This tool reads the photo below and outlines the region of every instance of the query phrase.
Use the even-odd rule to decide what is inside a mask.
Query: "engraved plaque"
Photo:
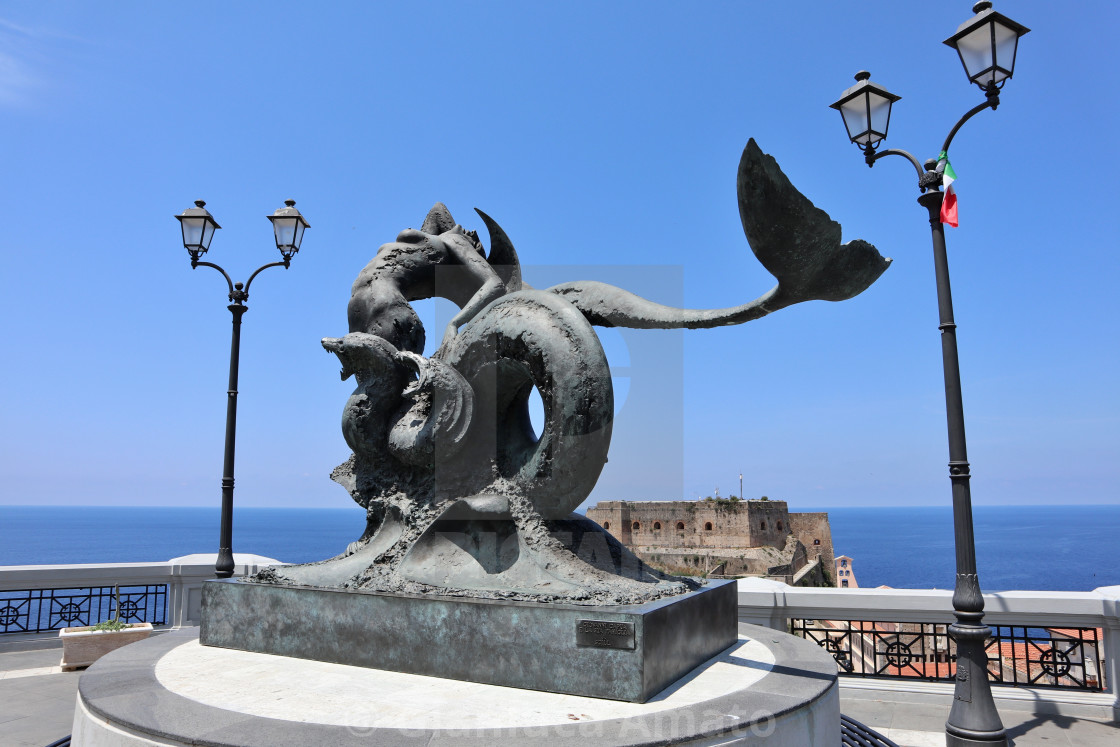
[[[630,650],[635,650],[635,639],[634,624],[630,622],[583,620],[577,620],[576,638],[577,646]]]

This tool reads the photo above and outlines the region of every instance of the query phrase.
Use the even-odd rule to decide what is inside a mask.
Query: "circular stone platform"
[[[760,744],[803,747],[841,744],[836,667],[830,655],[811,643],[774,630],[740,624],[740,641],[643,704],[524,690],[201,646],[195,630],[177,631],[128,646],[101,659],[81,676],[72,743],[76,747],[140,745],[228,745],[237,747],[290,745],[537,744],[559,747],[570,745]]]

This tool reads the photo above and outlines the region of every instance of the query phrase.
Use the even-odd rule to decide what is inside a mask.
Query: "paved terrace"
[[[0,722],[0,745],[7,747],[43,747],[70,733],[80,672],[62,672],[59,666],[61,649],[52,647],[33,650],[0,653],[0,702],[3,706]],[[951,695],[938,695],[873,692],[849,687],[841,684],[841,712],[888,736],[902,747],[944,747],[943,725],[951,703]],[[1028,708],[1012,710],[1004,705],[1000,713],[1015,744],[1021,747],[1116,747],[1120,742],[1120,725],[1101,720],[1031,712]]]
[[[993,687],[998,709],[1010,736],[1019,747],[1115,747],[1120,744],[1120,700],[1115,683],[1120,682],[1120,586],[1088,592],[1009,592],[986,596],[986,622],[993,625],[1013,625],[1057,629],[1085,626],[1103,630],[1100,667],[1107,685],[1104,692],[1074,693],[1023,687]],[[61,650],[56,632],[0,635],[0,747],[43,747],[70,734],[80,673],[60,671]],[[950,592],[903,590],[853,590],[796,588],[756,578],[739,581],[739,621],[785,630],[790,619],[952,622]],[[0,590],[100,588],[112,591],[112,584],[128,585],[163,584],[166,607],[163,630],[198,625],[201,583],[212,576],[213,556],[201,555],[173,559],[164,563],[0,567]],[[841,711],[904,747],[944,746],[944,723],[953,700],[951,683],[868,679],[841,676]],[[275,560],[238,554],[236,575],[251,573]]]

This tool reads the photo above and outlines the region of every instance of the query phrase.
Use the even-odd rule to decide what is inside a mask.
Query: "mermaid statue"
[[[696,589],[698,580],[669,576],[647,567],[595,523],[573,512],[592,491],[607,459],[614,408],[610,369],[593,326],[640,328],[706,328],[745,323],[804,300],[848,300],[869,287],[891,263],[862,239],[841,244],[841,227],[794,188],[771,157],[762,153],[752,138],[742,154],[736,183],[743,230],[755,256],[779,282],[750,303],[714,310],[681,309],[660,305],[617,287],[594,281],[569,282],[539,291],[523,281],[518,256],[508,236],[492,218],[477,210],[490,238],[487,252],[476,232],[463,229],[441,202],[432,207],[419,230],[407,229],[381,248],[355,280],[347,311],[349,334],[321,342],[341,362],[343,379],[354,377],[357,386],[344,408],[341,430],[353,454],[331,474],[366,511],[366,530],[340,556],[319,562],[270,568],[246,580],[251,582],[595,605],[640,603]],[[425,330],[410,301],[444,297],[459,307],[432,356],[424,358]],[[545,416],[541,434],[535,432],[529,418],[529,399],[534,386],[541,395]]]

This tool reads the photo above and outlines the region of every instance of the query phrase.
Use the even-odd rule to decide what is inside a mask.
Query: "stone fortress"
[[[727,498],[693,501],[602,501],[587,510],[586,516],[600,525],[648,564],[672,573],[701,574],[717,577],[761,576],[797,586],[834,586],[835,558],[827,513],[789,512],[787,502],[778,500],[744,500]]]

